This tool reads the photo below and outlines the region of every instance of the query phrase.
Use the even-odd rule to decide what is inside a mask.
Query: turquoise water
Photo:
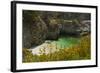
[[[40,55],[40,50],[44,53],[45,52],[45,54],[54,53],[55,51],[59,51],[59,49],[66,49],[72,46],[76,46],[74,45],[79,44],[80,40],[80,38],[70,37],[61,37],[57,40],[47,40],[41,45],[33,49],[32,48],[32,53],[35,54]],[[44,50],[45,50],[46,51],[44,51]]]
[[[81,38],[69,37],[61,37],[56,41],[51,42],[54,44],[56,44],[57,48],[64,49],[62,48],[67,48],[75,45],[79,43],[80,39]]]

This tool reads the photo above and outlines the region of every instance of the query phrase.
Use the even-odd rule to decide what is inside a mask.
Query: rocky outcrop
[[[33,47],[41,44],[46,40],[57,40],[60,33],[60,31],[59,24],[55,23],[51,23],[47,25],[38,15],[38,19],[37,17],[38,21],[36,21],[30,24],[26,23],[28,24],[24,23],[23,26],[23,48],[29,48],[33,46]]]
[[[29,48],[42,44],[44,42],[46,41],[44,40],[56,40],[58,39],[60,35],[75,35],[73,36],[77,35],[78,36],[86,34],[90,32],[90,20],[86,21],[88,20],[82,21],[84,20],[80,21],[74,19],[72,20],[64,20],[66,19],[57,20],[57,18],[56,17],[58,16],[53,17],[52,16],[50,17],[48,16],[47,20],[45,14],[44,15],[40,14],[40,15],[34,12],[26,11],[27,12],[23,12],[23,17],[24,15],[23,20],[23,48]],[[60,15],[59,17],[61,17]]]
[[[85,29],[81,29],[85,32],[85,31],[90,32],[91,30],[91,26],[90,28],[91,24],[91,21],[89,20],[85,20],[81,22],[81,24],[84,28]]]
[[[76,20],[72,20],[74,21],[70,20],[64,20],[62,24],[61,32],[59,33],[64,34],[78,36],[83,35],[87,33],[87,34],[90,33],[90,24],[91,24],[90,20],[86,20],[78,22],[80,21]]]
[[[73,36],[78,35],[79,35],[80,31],[80,23],[79,23],[75,20],[64,20],[62,24],[61,32],[62,36],[64,34],[71,35],[75,35]]]
[[[47,26],[47,25],[39,16],[38,18],[38,22],[37,22],[30,24],[24,24],[23,27],[23,47],[25,48],[29,48],[33,46],[33,47],[41,44],[46,40],[57,40],[58,39],[60,35],[65,35],[78,36],[86,34],[90,32],[90,22],[88,22],[88,23],[84,21],[84,24],[82,21],[82,24],[78,23],[75,21],[64,21],[63,24],[51,23]]]
[[[82,30],[81,35],[86,35],[90,33],[91,33],[91,21],[89,20],[85,20],[81,22],[81,26],[82,26],[81,28],[80,26],[81,32]]]
[[[41,21],[40,17],[35,18],[38,20],[34,21],[33,21],[29,23],[25,22],[23,22],[23,48],[28,48],[33,47],[39,45],[44,42],[45,39],[47,35],[46,36],[48,29],[45,23]]]
[[[57,40],[59,36],[60,32],[60,24],[58,24],[58,23],[55,19],[51,19],[50,22],[47,27],[48,27],[48,33],[45,35],[47,35],[46,39],[49,40]]]

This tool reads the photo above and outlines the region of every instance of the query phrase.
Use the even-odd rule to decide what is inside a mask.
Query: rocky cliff
[[[71,20],[66,19],[68,14],[65,14],[63,17],[61,13],[55,13],[45,12],[47,13],[43,12],[37,12],[27,11],[23,11],[23,48],[28,48],[36,46],[41,44],[46,40],[56,40],[58,39],[60,35],[72,35],[70,36],[74,35],[75,37],[75,35],[79,36],[90,32],[90,20],[87,21],[75,19],[74,18]]]

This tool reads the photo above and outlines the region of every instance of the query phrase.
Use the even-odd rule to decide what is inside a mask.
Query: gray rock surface
[[[42,44],[44,42],[46,41],[44,40],[56,40],[58,39],[60,35],[69,35],[73,36],[71,35],[76,36],[76,35],[78,36],[90,33],[90,20],[83,20],[85,21],[81,20],[79,21],[76,19],[69,20],[65,19],[68,15],[66,15],[65,17],[63,13],[62,16],[60,12],[60,14],[58,13],[57,12],[55,16],[55,13],[52,13],[47,16],[45,15],[47,14],[43,12],[38,14],[37,12],[26,11],[24,12],[23,13],[23,40],[22,38],[23,42],[23,48],[29,48]],[[59,15],[59,19],[61,20],[57,20],[57,15]],[[63,17],[64,16],[64,19],[62,19]],[[69,16],[70,18],[72,17],[70,16]],[[77,15],[78,17],[78,14]]]

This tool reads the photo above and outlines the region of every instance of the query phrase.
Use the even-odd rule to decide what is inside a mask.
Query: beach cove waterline
[[[59,51],[59,49],[66,49],[72,46],[74,46],[78,44],[79,44],[80,40],[80,38],[76,37],[61,37],[57,40],[47,40],[42,44],[41,45],[34,48],[30,48],[29,50],[31,50],[34,55],[36,55],[34,54],[39,55],[44,53],[47,54],[52,53],[56,51]]]

